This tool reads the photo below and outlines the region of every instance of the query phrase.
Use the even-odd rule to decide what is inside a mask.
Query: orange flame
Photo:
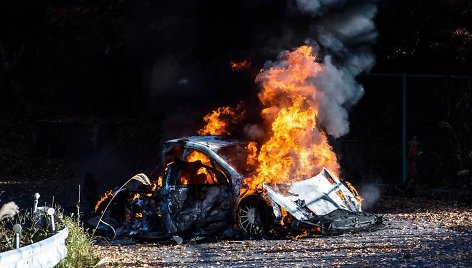
[[[162,180],[162,176],[159,176],[156,182],[153,182],[150,187],[152,191],[156,191],[156,190],[161,188],[162,186],[163,181]]]
[[[361,196],[358,192],[356,188],[349,182],[348,181],[344,181],[344,182],[348,188],[353,194],[354,196],[360,204],[362,204],[364,199]]]
[[[196,132],[200,135],[217,135],[228,134],[227,129],[228,123],[222,118],[223,116],[234,117],[235,115],[234,109],[228,106],[226,107],[221,107],[214,111],[204,116],[204,120],[206,123],[205,127]]]
[[[230,63],[232,70],[236,72],[240,72],[244,70],[248,70],[251,66],[251,62],[247,60],[243,60],[245,61],[237,62],[231,61]]]
[[[262,182],[271,183],[286,183],[309,178],[321,171],[322,167],[326,167],[334,173],[338,175],[339,167],[335,154],[328,142],[326,135],[317,124],[318,106],[316,100],[317,88],[309,81],[324,69],[321,65],[316,62],[310,46],[302,46],[297,49],[286,54],[286,63],[262,72],[257,76],[257,81],[261,83],[262,87],[259,98],[264,107],[261,113],[262,117],[271,125],[272,134],[268,141],[263,144],[257,158],[259,165],[255,176],[244,181],[252,188],[257,188]]]
[[[182,177],[181,175],[180,181],[181,185],[188,185],[189,183],[189,179],[188,177],[183,175]]]
[[[256,142],[250,142],[246,147],[248,154],[246,162],[248,166],[257,166],[256,175],[243,179],[249,189],[241,190],[242,195],[255,190],[260,187],[261,183],[288,183],[309,178],[319,173],[324,166],[334,174],[339,175],[339,166],[336,155],[328,142],[326,134],[320,127],[317,120],[319,108],[317,98],[320,92],[311,81],[325,68],[317,62],[311,46],[305,45],[286,53],[282,64],[260,72],[256,79],[263,87],[258,96],[263,108],[261,114],[271,131],[267,140],[258,150]],[[230,107],[222,107],[203,117],[207,125],[197,133],[201,135],[213,135],[230,134],[228,127],[230,122],[236,124],[240,122],[242,118],[236,116],[235,110]],[[240,66],[246,66],[246,62],[237,63],[231,62],[233,70],[239,70]],[[362,199],[352,185],[347,184],[360,203]],[[240,111],[240,106],[236,109]]]
[[[110,191],[105,192],[105,194],[100,198],[95,205],[95,209],[94,212],[98,212],[97,211],[101,204],[102,203],[106,200],[113,195],[112,190],[108,190]]]
[[[196,132],[200,135],[226,135],[230,134],[229,128],[231,124],[235,125],[239,123],[244,117],[244,112],[242,104],[238,104],[236,109],[229,106],[219,108],[204,116],[204,120],[206,124],[203,128]]]
[[[193,151],[186,157],[186,161],[191,162],[202,161],[200,162],[204,165],[211,166],[211,160],[204,154],[198,151]],[[201,167],[200,167],[196,173],[197,178],[194,178],[195,182],[204,183],[209,183],[209,184],[213,183],[213,179],[211,175],[209,174],[205,168]],[[187,182],[184,184],[188,184],[188,180],[184,181]],[[199,176],[202,179],[198,179]]]
[[[272,135],[267,142],[262,145],[257,159],[259,163],[256,176],[245,180],[250,187],[257,187],[261,182],[274,183],[285,183],[309,178],[320,172],[322,168],[326,167],[337,175],[339,171],[339,167],[336,156],[328,142],[326,135],[317,125],[318,104],[315,100],[319,90],[309,81],[324,69],[317,61],[310,46],[302,46],[286,55],[286,63],[262,72],[257,76],[257,81],[261,83],[262,90],[259,94],[259,99],[264,106],[261,115],[271,125]]]
[[[198,151],[192,151],[191,153],[187,155],[186,160],[188,162],[192,162],[201,161],[202,164],[207,165],[211,165],[210,159],[204,154]]]
[[[257,163],[257,146],[256,142],[249,142],[246,148],[248,152],[247,160],[247,164],[250,166],[255,166]]]

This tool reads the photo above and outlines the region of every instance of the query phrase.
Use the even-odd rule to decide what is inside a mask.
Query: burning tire
[[[261,237],[265,234],[268,228],[268,209],[266,205],[257,196],[251,196],[253,197],[248,197],[242,200],[239,205],[237,211],[237,220],[239,228],[241,232],[244,237],[252,238],[256,238]]]

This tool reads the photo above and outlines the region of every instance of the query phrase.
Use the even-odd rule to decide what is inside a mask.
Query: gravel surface
[[[458,203],[415,198],[384,197],[372,210],[384,216],[385,224],[381,229],[369,232],[349,233],[337,236],[324,236],[294,240],[260,240],[205,242],[177,245],[161,242],[117,246],[95,245],[96,252],[101,258],[108,257],[115,261],[114,266],[133,267],[283,267],[343,266],[348,267],[371,266],[405,267],[424,266],[472,267],[472,206]]]

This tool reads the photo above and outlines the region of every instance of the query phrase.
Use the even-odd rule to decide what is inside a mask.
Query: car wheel
[[[263,234],[265,229],[265,225],[263,219],[264,212],[264,208],[260,201],[255,198],[249,198],[242,200],[238,207],[237,212],[237,218],[239,227],[245,237],[258,237]]]

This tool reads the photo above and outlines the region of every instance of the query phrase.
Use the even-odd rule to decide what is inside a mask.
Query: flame
[[[229,106],[224,107],[220,107],[215,110],[204,116],[205,126],[201,129],[196,132],[200,135],[226,135],[230,134],[229,128],[231,124],[235,125],[242,121],[245,115],[244,110],[242,103],[239,103],[236,108],[236,109]]]
[[[289,225],[289,222],[287,222],[289,218],[288,216],[287,218],[288,213],[285,208],[280,208],[280,209],[282,216],[280,220],[280,225],[284,226],[285,225]]]
[[[211,162],[209,158],[204,154],[198,151],[192,151],[191,153],[187,155],[186,160],[188,162],[193,162],[200,161],[205,165],[211,166]]]
[[[140,198],[142,196],[138,193],[135,193],[132,200],[136,200]]]
[[[257,163],[257,143],[255,142],[249,142],[247,146],[246,145],[246,149],[248,153],[247,160],[247,164],[250,166],[255,166]]]
[[[299,233],[298,234],[290,235],[289,236],[291,239],[296,240],[307,237],[314,234],[322,234],[321,229],[321,227],[314,227],[309,229],[303,230]]]
[[[252,188],[257,188],[262,182],[271,183],[286,183],[309,178],[320,172],[323,166],[336,174],[340,173],[336,156],[328,142],[326,135],[317,124],[318,105],[316,99],[318,91],[311,81],[319,72],[323,71],[323,66],[316,62],[316,59],[312,52],[312,47],[306,45],[286,54],[286,61],[278,66],[263,71],[255,78],[262,85],[262,89],[258,96],[264,108],[261,113],[262,117],[271,125],[271,136],[261,147],[257,159],[259,165],[255,176],[244,180]],[[248,164],[252,163],[252,159],[248,160]]]
[[[134,214],[134,218],[137,219],[142,219],[143,218],[143,214],[139,212],[138,212]]]
[[[201,161],[202,164],[207,166],[211,166],[211,160],[204,154],[198,151],[192,151],[191,153],[187,155],[186,160],[186,161],[191,162]],[[196,174],[197,178],[195,178],[196,182],[203,183],[207,183],[211,184],[214,183],[212,176],[206,171],[208,170],[203,167],[201,167],[197,170]],[[188,184],[189,178],[185,178],[185,183],[181,183],[184,184]],[[198,179],[198,176],[200,176],[200,179]]]
[[[289,236],[292,240],[296,240],[307,237],[310,233],[306,230],[301,231],[299,234],[297,234]]]
[[[110,190],[104,193],[100,199],[101,200],[98,200],[95,206],[95,208],[94,212],[98,212],[97,211],[101,204],[102,203],[106,200],[113,195],[112,190]]]
[[[339,176],[339,165],[335,154],[328,141],[326,134],[318,124],[317,116],[319,111],[318,100],[321,94],[312,81],[324,70],[324,66],[317,62],[311,46],[305,45],[286,53],[281,63],[266,70],[262,70],[256,78],[257,82],[261,84],[262,89],[258,96],[263,108],[261,115],[271,130],[258,152],[258,144],[252,141],[246,146],[247,154],[246,164],[250,167],[257,167],[255,175],[248,178],[244,178],[245,188],[240,190],[241,196],[249,194],[259,189],[263,182],[273,184],[288,183],[310,178],[318,173],[325,167],[335,175]],[[235,116],[243,113],[239,104],[236,110],[229,107],[221,107],[204,117],[206,124],[197,134],[203,135],[210,134],[215,135],[230,134],[229,123],[237,124],[242,120],[242,116]],[[244,61],[239,63],[231,62],[233,70],[250,66],[249,62]],[[351,184],[345,181],[347,186],[361,204],[362,198]],[[341,199],[347,202],[344,195],[338,193]],[[333,179],[328,177],[330,183],[335,183]],[[195,156],[195,160],[202,160]]]
[[[196,132],[200,135],[216,135],[229,134],[227,131],[228,123],[223,118],[223,116],[235,117],[234,109],[228,106],[226,107],[220,107],[216,110],[204,116],[204,120],[206,123],[205,127]]]
[[[157,180],[158,181],[153,182],[150,187],[152,191],[156,191],[162,187],[163,182],[162,177],[162,175],[160,175]]]
[[[360,204],[362,204],[364,199],[361,196],[358,192],[356,188],[349,182],[345,180],[344,181],[344,182],[348,188],[353,194],[356,199],[359,203]]]
[[[182,176],[180,179],[180,184],[183,185],[188,185],[189,181],[189,178],[185,176]]]
[[[345,201],[346,199],[341,189],[336,192],[337,194],[341,199],[341,200]]]
[[[243,60],[245,61],[238,62],[230,61],[231,69],[235,72],[240,72],[244,70],[248,70],[251,66],[251,62],[247,60]]]

